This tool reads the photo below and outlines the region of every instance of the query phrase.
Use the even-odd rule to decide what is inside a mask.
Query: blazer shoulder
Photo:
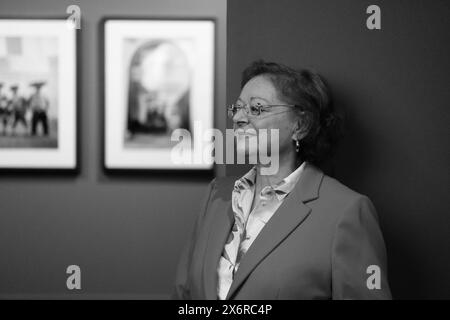
[[[233,186],[236,180],[240,179],[239,178],[238,176],[226,176],[222,177],[218,177],[214,178],[216,185],[219,187]]]
[[[213,186],[213,190],[215,194],[219,195],[226,198],[228,195],[230,199],[234,186],[235,181],[239,179],[239,177],[235,176],[226,176],[224,177],[218,177],[214,178],[212,182]]]
[[[358,202],[366,200],[370,201],[367,196],[356,191],[348,187],[336,179],[327,175],[324,175],[319,192],[319,196],[322,201],[325,201],[331,205],[335,208],[341,208],[343,209],[353,205]]]
[[[349,197],[358,197],[362,195],[358,192],[352,189],[345,185],[335,178],[332,177],[325,174],[324,175],[324,179],[323,177],[321,189],[324,189],[325,191],[338,193],[340,196]]]
[[[337,228],[341,225],[346,225],[353,224],[355,229],[361,221],[367,221],[379,223],[379,217],[375,207],[369,197],[354,190],[346,186],[334,178],[325,175],[319,191],[319,197],[316,204],[314,205],[316,212],[327,217],[334,228]]]

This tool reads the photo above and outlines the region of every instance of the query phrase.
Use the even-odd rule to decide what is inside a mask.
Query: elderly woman
[[[240,95],[236,103],[228,107],[228,114],[232,117],[235,131],[279,129],[279,170],[273,175],[262,175],[262,164],[258,163],[240,179],[229,177],[212,180],[190,240],[180,260],[177,273],[174,297],[181,299],[390,299],[391,295],[387,279],[386,251],[375,208],[369,198],[350,189],[321,171],[316,165],[328,157],[336,141],[337,121],[326,85],[318,74],[305,70],[295,70],[281,64],[256,61],[243,72]]]

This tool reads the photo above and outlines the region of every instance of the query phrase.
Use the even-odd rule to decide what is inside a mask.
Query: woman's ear
[[[292,139],[296,141],[305,138],[309,131],[309,126],[308,124],[309,122],[300,117],[295,121],[293,129]]]

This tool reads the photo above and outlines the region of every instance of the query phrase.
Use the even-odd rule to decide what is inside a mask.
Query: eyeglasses
[[[282,104],[262,105],[258,103],[253,105],[249,104],[243,104],[245,105],[237,104],[232,104],[228,106],[227,107],[227,113],[229,118],[233,118],[236,113],[241,109],[243,109],[245,113],[248,117],[256,117],[260,116],[263,111],[269,111],[271,108],[276,107],[298,107],[297,105],[287,104]]]

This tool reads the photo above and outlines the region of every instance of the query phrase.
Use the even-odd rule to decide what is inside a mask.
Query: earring
[[[299,140],[296,140],[296,152],[298,153],[300,149],[300,144]]]

